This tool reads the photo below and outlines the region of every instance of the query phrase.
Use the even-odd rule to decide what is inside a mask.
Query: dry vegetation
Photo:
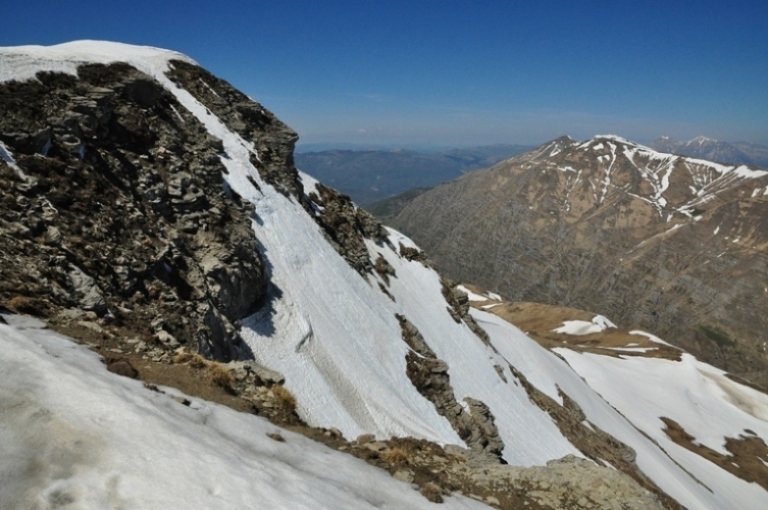
[[[583,335],[574,335],[552,332],[566,321],[574,320],[591,321],[595,315],[584,311],[551,305],[522,302],[516,303],[493,301],[472,302],[472,306],[494,314],[515,325],[544,347],[550,349],[558,347],[569,348],[578,352],[586,352],[615,357],[638,356],[652,358],[660,358],[679,361],[683,351],[673,346],[657,343],[642,335],[631,334],[626,330],[610,328],[598,333]],[[496,305],[486,309],[481,307],[489,305]]]
[[[196,353],[192,353],[185,351],[180,351],[173,359],[174,363],[179,364],[186,364],[195,369],[203,371],[207,379],[214,384],[225,389],[231,389],[235,380],[228,368],[220,363],[208,360]]]
[[[272,395],[274,400],[282,407],[292,410],[296,410],[297,401],[294,395],[288,389],[281,385],[275,385],[270,388],[269,391]]]
[[[748,482],[755,482],[768,491],[768,447],[763,440],[747,430],[737,438],[725,438],[725,448],[731,455],[725,455],[698,443],[695,438],[689,434],[675,421],[666,417],[660,418],[665,424],[665,432],[674,442],[712,462],[728,472]]]
[[[406,450],[400,447],[395,447],[385,451],[382,457],[386,462],[392,465],[398,466],[399,465],[405,465],[409,464],[409,456]]]

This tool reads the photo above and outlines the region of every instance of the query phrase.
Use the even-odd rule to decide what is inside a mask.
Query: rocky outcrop
[[[286,195],[299,199],[303,191],[293,159],[293,151],[298,135],[270,112],[222,79],[218,78],[202,68],[181,60],[172,60],[168,76],[189,92],[232,130],[237,133],[245,140],[252,143],[255,151],[251,158],[251,162],[264,180]]]
[[[450,315],[457,323],[462,321],[489,347],[493,348],[487,333],[476,322],[469,312],[469,303],[468,294],[457,287],[455,283],[441,276],[441,291],[443,296],[449,305],[448,310]]]
[[[382,225],[363,209],[356,206],[350,198],[319,183],[315,187],[316,191],[311,191],[306,198],[310,203],[309,212],[321,227],[326,238],[336,250],[349,264],[353,268],[362,275],[370,273],[374,267],[365,243],[365,238],[371,239],[378,244],[384,243],[388,236]]]
[[[8,307],[44,315],[53,324],[64,325],[78,313],[61,313],[67,309],[93,311],[113,328],[125,328],[148,343],[167,349],[186,344],[220,360],[250,357],[237,332],[237,321],[256,310],[267,286],[264,265],[250,223],[251,209],[229,196],[222,175],[221,144],[158,83],[125,63],[81,65],[77,77],[54,73],[38,73],[37,81],[0,83],[0,136],[7,158],[0,159],[0,274],[0,301]],[[270,132],[273,117],[265,113],[259,124],[244,123],[251,134],[259,130],[259,146],[291,147],[292,139],[279,124]]]
[[[465,407],[458,403],[450,382],[447,363],[437,358],[415,326],[403,316],[398,314],[396,317],[400,323],[403,339],[411,349],[406,355],[407,375],[418,392],[434,405],[438,413],[445,417],[460,437],[470,449],[474,456],[474,461],[496,463],[500,462],[504,444],[499,436],[494,417],[490,410],[483,402],[469,397],[464,399]]]

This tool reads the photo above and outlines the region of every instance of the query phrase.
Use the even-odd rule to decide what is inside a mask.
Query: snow
[[[617,328],[614,324],[602,315],[595,315],[590,322],[579,320],[572,320],[564,321],[562,326],[552,330],[556,333],[566,334],[580,336],[592,334],[601,332],[608,328]]]
[[[652,151],[652,149],[634,142],[628,140],[624,138],[617,135],[610,134],[606,135],[598,135],[594,136],[592,140],[596,140],[600,139],[609,140],[626,145],[639,149],[646,151]]]
[[[1,140],[0,142],[0,158],[12,168],[17,174],[17,175],[23,179],[27,178],[24,173],[21,169],[16,163],[11,153],[7,148]]]
[[[451,367],[449,374],[457,401],[470,397],[483,401],[492,411],[501,438],[505,444],[503,456],[510,464],[527,466],[544,464],[547,459],[555,459],[570,454],[581,456],[577,449],[563,437],[548,414],[533,404],[510,370],[505,359],[486,345],[464,324],[455,324],[446,309],[447,304],[442,297],[440,279],[436,272],[420,263],[403,260],[393,250],[377,248],[375,244],[369,242],[369,249],[378,249],[396,271],[397,278],[391,278],[390,292],[395,296],[397,303],[392,303],[416,326],[436,355]],[[399,232],[388,229],[394,245],[403,237]],[[495,365],[500,365],[508,382],[504,382],[494,369]],[[403,392],[414,391],[410,388],[403,388]]]
[[[0,47],[0,83],[13,80],[23,81],[35,78],[36,73],[41,71],[60,72],[76,76],[77,66],[87,63],[97,63],[106,64],[119,61],[128,63],[140,70],[155,77],[168,69],[168,61],[172,59],[182,60],[193,64],[197,63],[182,53],[146,46],[136,46],[112,42],[83,40],[51,46],[32,46]]]
[[[559,348],[555,349],[582,378],[613,407],[641,431],[655,441],[680,465],[713,491],[712,500],[708,505],[689,505],[681,500],[686,506],[698,508],[762,508],[768,504],[768,493],[758,486],[739,479],[670,440],[664,432],[665,425],[659,418],[666,417],[676,421],[698,443],[724,454],[729,454],[723,447],[726,437],[739,437],[747,428],[755,431],[761,438],[768,438],[768,396],[728,379],[722,371],[698,361],[688,354],[683,354],[682,361],[640,357],[616,358]],[[659,484],[653,473],[644,467],[638,451],[638,464]],[[602,427],[588,412],[587,419]]]
[[[164,76],[160,80],[179,102],[201,121],[212,135],[222,140],[227,157],[221,159],[229,172],[224,177],[231,188],[255,206],[254,229],[269,267],[271,284],[268,305],[258,314],[243,321],[242,335],[258,361],[286,375],[286,387],[298,397],[298,413],[311,425],[339,428],[346,437],[354,438],[363,433],[373,433],[379,437],[402,436],[424,437],[441,443],[463,444],[446,420],[437,413],[433,405],[415,391],[406,375],[405,358],[408,346],[400,340],[401,330],[393,312],[387,309],[388,298],[353,271],[327,241],[317,225],[298,203],[284,196],[262,180],[248,158],[256,153],[252,145],[233,132],[183,89],[176,88]],[[310,185],[311,178],[303,174],[302,179]]]
[[[639,330],[631,330],[628,334],[643,336],[654,342],[662,344],[669,346],[673,346],[672,345],[656,336],[646,332]]]
[[[315,509],[434,508],[431,504],[408,485],[397,481],[386,473],[348,455],[327,448],[304,437],[275,427],[264,419],[190,397],[191,405],[184,406],[172,397],[180,393],[163,387],[164,393],[148,390],[141,382],[108,373],[95,354],[53,332],[28,326],[13,327],[0,324],[0,373],[4,374],[0,391],[0,442],[4,449],[0,461],[0,509],[73,508],[81,510],[161,508],[167,510],[197,508],[238,509],[247,508],[280,509]],[[474,500],[456,496],[445,499],[445,506],[454,510],[487,508]],[[266,436],[277,431],[286,441],[277,442]]]
[[[307,196],[311,193],[315,193],[319,195],[319,192],[317,186],[320,182],[310,175],[300,171],[300,178],[303,186],[304,192]]]
[[[734,169],[733,173],[740,177],[745,178],[751,179],[763,177],[768,175],[768,171],[762,170],[754,170],[745,165],[741,165]]]
[[[768,397],[727,379],[721,372],[686,355],[686,359],[695,361],[696,373],[713,374],[714,378],[703,376],[708,382],[693,384],[691,394],[686,392],[690,371],[682,363],[641,357],[625,359],[589,354],[582,355],[565,348],[555,349],[560,358],[547,351],[513,325],[492,314],[473,309],[472,316],[488,333],[495,348],[510,364],[523,373],[534,386],[560,402],[557,390],[561,389],[581,407],[589,423],[605,431],[635,450],[637,464],[657,485],[687,508],[727,509],[736,508],[764,508],[768,503],[768,493],[755,484],[750,484],[726,472],[699,456],[669,441],[661,431],[664,424],[657,418],[670,407],[668,415],[682,424],[697,420],[712,438],[727,430],[739,432],[748,427],[767,439],[766,423],[758,424],[758,418],[745,419],[750,414],[740,410],[725,399],[732,398],[757,416],[765,412]],[[702,404],[712,406],[693,415],[686,421],[682,415]],[[660,374],[656,369],[660,361],[668,364],[668,372]],[[716,420],[709,424],[704,413],[714,409]],[[602,369],[607,364],[616,368],[610,375]],[[734,396],[728,397],[720,385],[725,385]],[[710,398],[716,402],[706,404]],[[683,367],[680,373],[674,369]],[[652,427],[646,430],[649,421]]]
[[[410,239],[390,230],[391,248],[368,244],[374,261],[380,252],[396,270],[398,277],[392,279],[390,291],[396,298],[395,304],[373,284],[354,271],[329,244],[320,229],[300,205],[263,182],[248,157],[256,152],[251,144],[232,132],[183,88],[177,87],[162,74],[164,61],[135,63],[162,83],[188,111],[197,117],[212,135],[222,140],[226,155],[221,161],[227,168],[226,183],[242,197],[255,205],[254,230],[269,268],[271,286],[264,310],[243,321],[242,335],[259,362],[286,375],[286,387],[297,396],[299,415],[312,425],[339,428],[348,439],[369,432],[379,437],[412,436],[447,444],[465,445],[446,419],[439,415],[432,404],[418,393],[407,376],[405,358],[407,351],[395,313],[403,314],[416,325],[432,349],[451,366],[467,366],[450,374],[458,402],[469,396],[486,402],[495,414],[501,437],[507,446],[503,455],[510,464],[541,465],[552,459],[579,452],[561,435],[548,415],[534,406],[518,386],[504,383],[492,367],[498,362],[493,353],[464,324],[456,324],[447,312],[438,274],[420,263],[402,260],[396,250],[399,244],[416,247]],[[309,187],[312,181],[302,174]]]
[[[500,295],[489,292],[483,295],[479,294],[473,292],[463,285],[457,285],[457,288],[467,294],[470,301],[479,301],[500,300]]]

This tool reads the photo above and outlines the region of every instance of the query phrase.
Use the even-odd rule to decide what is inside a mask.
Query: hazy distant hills
[[[649,146],[657,151],[671,153],[723,163],[732,164],[744,164],[768,167],[768,147],[759,144],[743,142],[728,143],[700,136],[688,141],[681,141],[665,136],[653,140]]]
[[[500,144],[494,145],[452,150],[436,153],[428,153],[402,149],[380,150],[332,150],[296,154],[295,159],[297,167],[349,196],[359,204],[365,206],[413,188],[428,188],[456,178],[469,171],[490,166],[510,157],[530,150],[532,146]]]

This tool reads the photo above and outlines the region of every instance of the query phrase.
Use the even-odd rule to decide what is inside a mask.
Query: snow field
[[[237,412],[223,406],[186,397],[193,402],[188,407],[171,398],[180,393],[164,387],[165,394],[145,389],[141,382],[109,373],[94,353],[49,330],[18,328],[0,324],[0,373],[4,378],[0,390],[0,481],[0,509],[28,510],[64,507],[85,510],[119,508],[123,510],[211,508],[239,510],[243,508],[264,509],[425,509],[434,507],[407,484],[396,481],[385,472],[301,436],[279,429],[262,418]],[[445,499],[449,509],[487,508],[478,502],[458,496]],[[279,432],[287,441],[278,443],[265,434]]]

